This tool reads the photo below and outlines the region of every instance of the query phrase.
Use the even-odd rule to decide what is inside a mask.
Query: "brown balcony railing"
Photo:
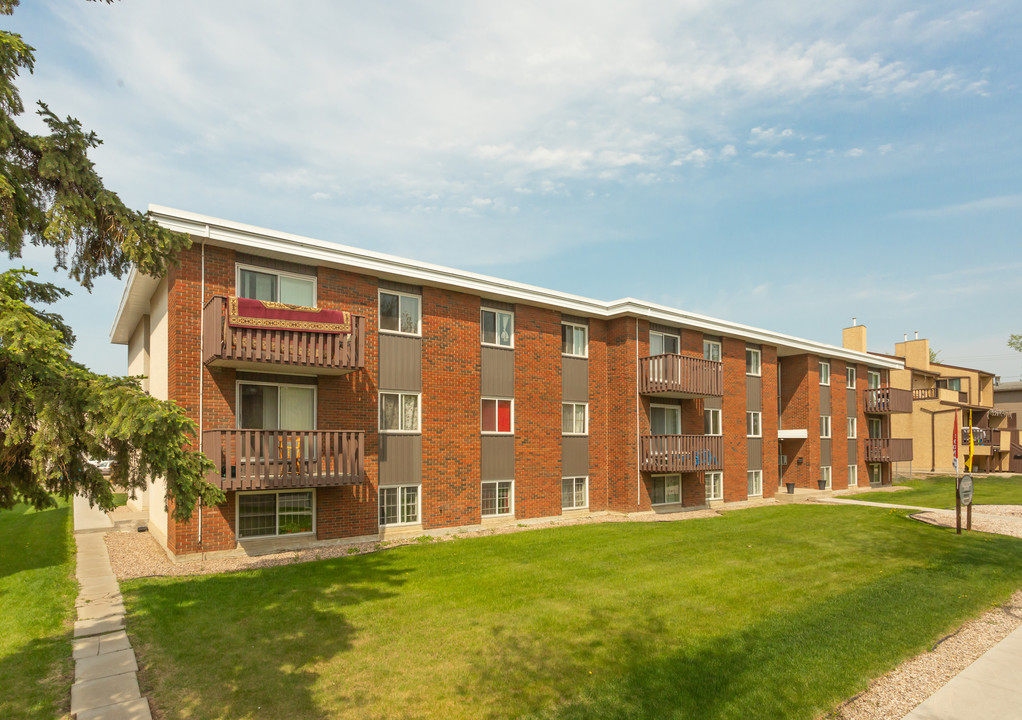
[[[301,368],[312,372],[341,374],[362,368],[364,364],[365,330],[365,317],[352,315],[352,331],[347,334],[335,334],[277,329],[260,329],[231,327],[227,323],[227,299],[223,296],[212,296],[204,307],[202,350],[205,364],[244,367],[266,363]]]
[[[912,439],[870,438],[865,439],[865,462],[907,462],[913,459]]]
[[[938,398],[938,389],[935,387],[931,388],[917,388],[912,390],[912,396],[913,400],[934,400]]]
[[[975,427],[972,432],[973,438],[973,444],[976,446],[991,446],[991,432],[988,428]],[[964,427],[961,431],[961,443],[964,448],[968,449],[969,439],[969,429]]]
[[[364,431],[307,431],[215,429],[202,432],[202,451],[217,466],[207,477],[208,481],[226,491],[318,487],[361,484],[364,480]]]
[[[886,387],[871,389],[864,389],[864,408],[866,414],[912,413],[913,392],[908,390]]]
[[[641,470],[647,472],[687,472],[721,470],[723,466],[723,438],[719,436],[693,435],[649,435],[640,437],[641,461]]]
[[[649,395],[663,395],[679,397],[719,397],[723,395],[723,375],[722,362],[675,354],[664,354],[640,359],[640,394]]]

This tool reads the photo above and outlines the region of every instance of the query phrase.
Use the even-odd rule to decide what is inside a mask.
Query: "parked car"
[[[104,460],[100,461],[92,461],[91,463],[105,476],[110,475],[112,467],[113,461],[111,460]]]

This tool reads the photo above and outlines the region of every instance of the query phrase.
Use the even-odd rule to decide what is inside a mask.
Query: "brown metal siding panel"
[[[562,357],[562,399],[567,402],[588,402],[588,359],[584,358]]]
[[[820,462],[821,466],[827,466],[831,465],[831,438],[820,439],[820,454],[821,458]],[[832,478],[833,476],[833,468],[832,470]]]
[[[757,376],[750,376],[746,375],[746,382],[747,411],[762,411],[762,378]]]
[[[482,481],[493,480],[510,480],[515,478],[515,438],[511,436],[483,436],[481,446],[481,477]]]
[[[716,397],[714,398],[705,398],[703,401],[703,405],[704,409],[722,409],[722,398]]]
[[[314,266],[309,266],[287,261],[264,257],[238,252],[235,258],[237,264],[248,265],[287,272],[317,277],[317,268]]]
[[[763,469],[762,438],[749,438],[747,441],[747,469],[752,470]]]
[[[421,287],[400,282],[383,279],[378,279],[378,288],[385,290],[392,290],[405,293],[421,295],[422,291]]]
[[[852,417],[856,417],[856,389],[850,389],[845,390],[847,394],[846,411],[847,416]]]
[[[381,333],[379,337],[379,386],[381,390],[390,390],[421,391],[421,338],[392,335]]]
[[[819,398],[820,415],[832,415],[831,406],[831,399],[830,386],[819,385]]]
[[[514,351],[509,349],[502,349],[487,347],[481,347],[481,391],[483,396],[492,397],[514,397]]]
[[[848,464],[850,465],[858,463],[857,456],[857,451],[858,439],[850,439],[846,441],[848,446],[847,452]]]
[[[421,463],[422,454],[421,443],[421,435],[397,435],[379,434],[379,485],[389,485],[418,483],[422,480]]]
[[[562,477],[576,477],[588,475],[589,469],[589,437],[562,437]]]

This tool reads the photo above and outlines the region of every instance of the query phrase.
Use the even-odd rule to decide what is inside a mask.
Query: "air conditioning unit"
[[[779,464],[782,465],[786,465],[788,464],[788,460],[787,455],[783,454],[782,454],[780,455],[779,456]]]

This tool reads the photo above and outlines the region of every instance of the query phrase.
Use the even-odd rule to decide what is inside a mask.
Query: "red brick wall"
[[[847,383],[846,366],[843,361],[831,359],[830,363],[831,367],[830,388],[831,416],[831,449],[832,487],[836,490],[848,488],[848,469],[847,408],[846,404],[847,390]]]
[[[722,356],[724,379],[724,395],[722,403],[722,430],[724,437],[724,472],[723,477],[724,501],[737,501],[747,499],[747,434],[746,362],[745,357],[746,343],[741,339],[724,338],[722,345]]]
[[[786,483],[792,482],[799,488],[817,488],[819,453],[819,415],[818,362],[815,356],[807,355],[783,357],[781,364],[781,426],[786,429],[807,429],[808,440],[789,440],[783,442],[781,451],[788,456],[788,463],[784,469],[782,481]],[[802,458],[802,464],[798,465],[798,458]]]
[[[635,511],[639,506],[636,488],[638,482],[636,422],[639,405],[637,399],[637,324],[639,338],[643,337],[642,325],[646,325],[646,346],[648,350],[648,325],[633,318],[618,318],[608,322],[607,373],[607,385],[609,389],[607,431],[607,467],[609,490],[609,508],[616,511]]]
[[[610,405],[609,394],[621,389],[608,386],[607,342],[608,332],[608,323],[600,320],[590,320],[589,373],[589,507],[591,511],[601,511],[607,509],[609,500],[607,443],[608,437],[608,414]]]

